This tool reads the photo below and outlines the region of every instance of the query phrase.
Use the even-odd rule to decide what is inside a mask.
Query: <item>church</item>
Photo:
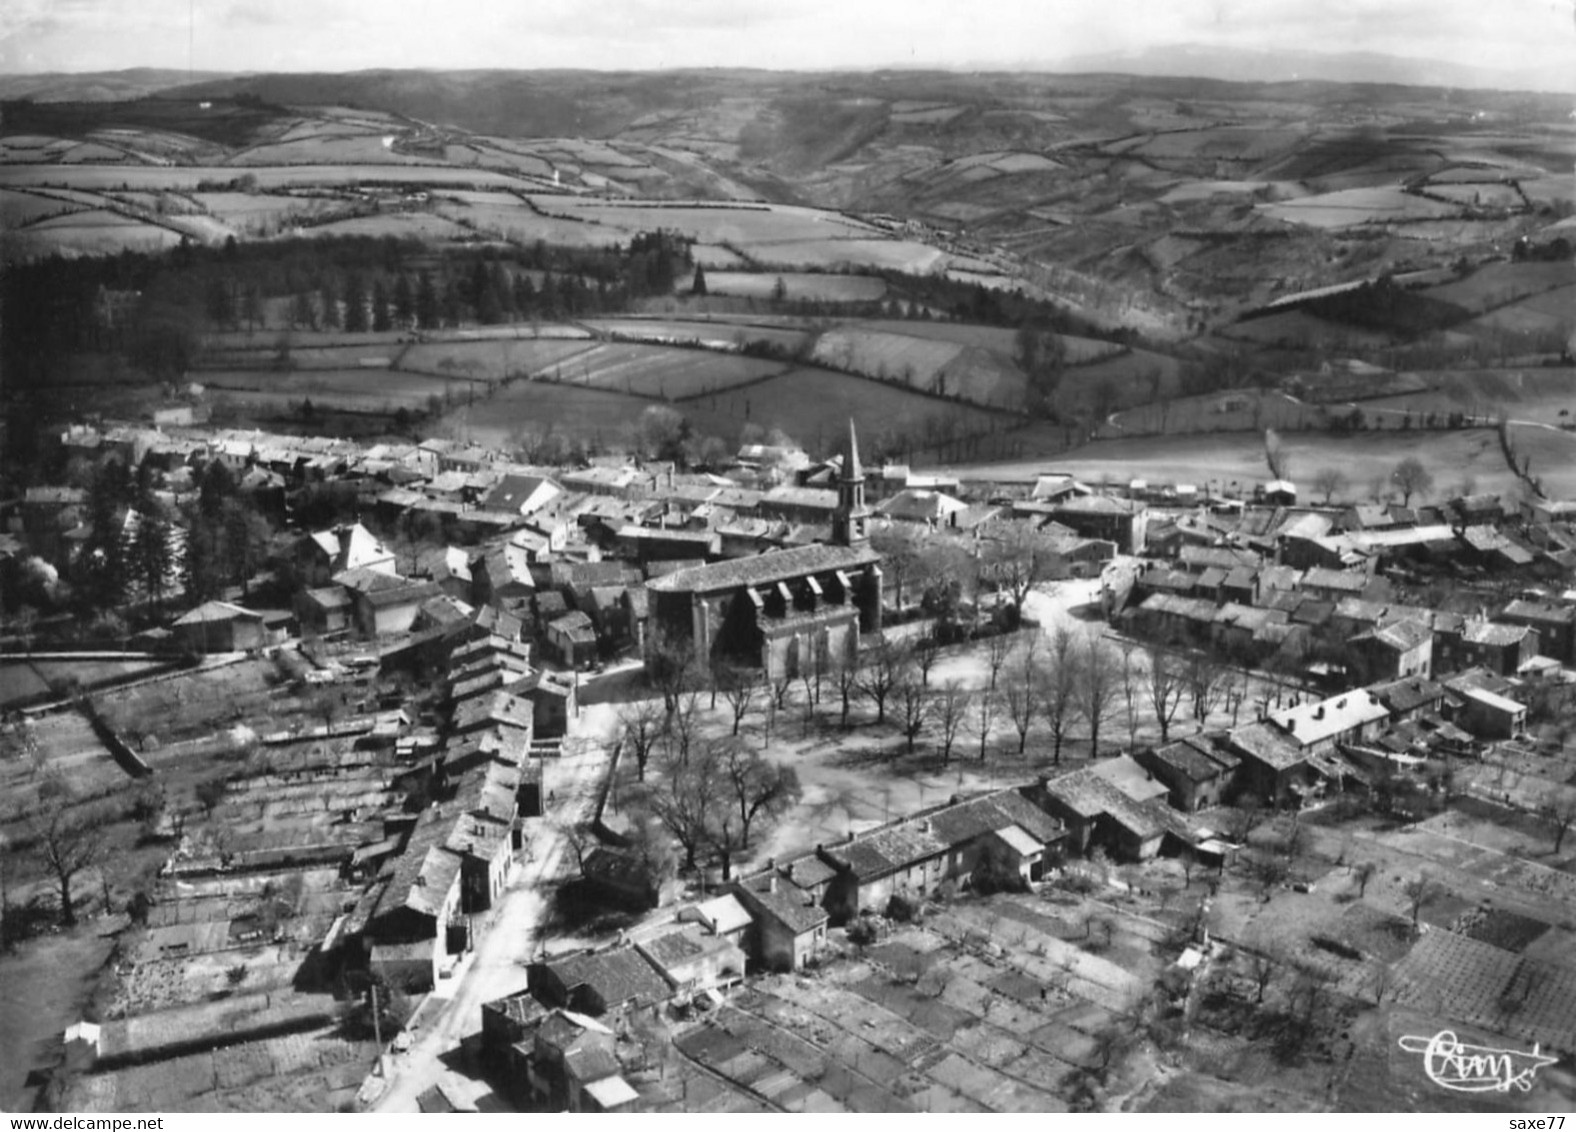
[[[723,663],[764,670],[768,679],[795,676],[818,665],[825,670],[857,657],[861,635],[881,632],[882,586],[880,555],[869,546],[870,516],[854,428],[850,421],[832,524],[832,542],[772,551],[751,557],[684,569],[648,582],[652,636],[691,645],[703,672]]]

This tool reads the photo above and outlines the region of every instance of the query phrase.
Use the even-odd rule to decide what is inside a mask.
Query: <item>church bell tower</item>
[[[858,455],[854,423],[850,418],[847,444],[844,452],[841,472],[838,482],[838,504],[832,521],[832,542],[837,545],[852,547],[865,547],[868,543],[870,512],[866,504],[864,476]]]

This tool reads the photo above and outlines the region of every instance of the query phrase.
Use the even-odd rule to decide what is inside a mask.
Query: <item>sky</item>
[[[590,68],[611,70],[706,66],[740,66],[798,70],[914,66],[1002,69],[1049,64],[1061,58],[1185,43],[1267,50],[1370,51],[1504,69],[1576,69],[1575,0],[0,0],[0,74],[187,66],[189,33],[195,69],[215,71],[340,71],[379,68]]]

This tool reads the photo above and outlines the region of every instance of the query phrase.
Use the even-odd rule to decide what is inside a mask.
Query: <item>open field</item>
[[[528,198],[534,207],[546,215],[577,218],[631,233],[661,229],[679,231],[703,243],[752,245],[793,241],[833,240],[875,235],[875,229],[835,213],[799,207],[754,205],[733,207],[715,205],[691,206],[662,203],[647,204],[611,202],[601,199],[534,194]]]
[[[916,389],[962,397],[975,404],[1013,408],[1022,405],[1027,381],[1015,365],[998,353],[937,338],[914,337],[906,334],[852,327],[828,330],[818,339],[812,356],[816,361],[886,381],[897,381]]]
[[[1488,264],[1461,280],[1430,288],[1425,293],[1428,297],[1452,303],[1474,313],[1482,313],[1495,307],[1504,306],[1518,299],[1576,284],[1576,264],[1565,262],[1502,262]]]
[[[211,389],[225,392],[233,401],[263,405],[276,405],[308,399],[321,409],[339,408],[354,411],[382,411],[400,407],[422,408],[429,397],[445,394],[446,382],[440,378],[383,369],[359,369],[279,372],[264,370],[203,371],[200,380]],[[472,384],[457,374],[453,380],[463,393]]]
[[[1502,330],[1517,333],[1562,333],[1568,335],[1576,328],[1576,283],[1527,297],[1492,310],[1476,319],[1461,325],[1459,329],[1470,332],[1476,329]]]
[[[888,432],[919,433],[929,421],[950,420],[965,432],[981,432],[1009,426],[1016,418],[961,404],[920,395],[894,386],[804,366],[755,385],[693,398],[683,405],[685,413],[719,436],[733,436],[748,422],[778,428],[818,451],[827,451],[852,417],[861,434],[876,437]]]
[[[632,343],[600,344],[552,368],[554,380],[666,400],[683,400],[720,392],[737,385],[760,381],[787,369],[787,363],[713,351]]]
[[[81,213],[46,221],[22,230],[0,234],[0,239],[12,255],[22,258],[44,257],[56,253],[67,256],[106,256],[129,250],[147,253],[167,250],[181,243],[181,236],[171,229],[122,218],[111,220],[98,219],[79,224],[67,223]]]
[[[585,325],[621,338],[638,339],[660,343],[667,342],[679,343],[692,342],[715,348],[735,348],[749,341],[769,342],[783,350],[794,351],[805,345],[810,333],[793,328],[764,325],[755,322],[718,317],[714,319],[606,318],[585,320]]]
[[[1576,499],[1576,434],[1546,427],[1511,425],[1511,444],[1518,457],[1530,459],[1528,473],[1539,481],[1545,494],[1554,499]]]
[[[565,436],[608,445],[622,442],[643,413],[657,401],[577,384],[527,381],[513,383],[473,407],[465,406],[451,411],[441,421],[459,437],[483,445],[502,446],[512,443],[511,437],[519,428],[552,429]]]
[[[1409,194],[1397,187],[1347,188],[1346,189],[1256,206],[1264,213],[1275,218],[1311,227],[1333,229],[1358,225],[1447,218],[1460,215],[1460,206],[1432,200]]]
[[[78,205],[43,196],[11,190],[0,190],[0,227],[11,230],[51,217],[64,215],[79,210]]]
[[[315,238],[362,236],[375,238],[384,237],[429,241],[469,241],[478,239],[476,234],[448,217],[422,212],[394,213],[355,217],[311,226],[302,230],[303,235]]]
[[[490,341],[459,341],[419,343],[408,347],[398,358],[398,369],[445,377],[451,374],[456,377],[491,382],[518,375],[534,375],[545,372],[591,349],[593,344],[589,337],[554,337],[534,338],[501,337]]]
[[[881,268],[919,274],[932,270],[945,259],[945,253],[926,245],[907,241],[849,238],[828,239],[746,245],[744,249],[762,268],[781,267],[791,269],[838,269]]]
[[[774,296],[780,280],[786,299],[830,302],[870,302],[882,299],[886,292],[886,283],[881,279],[867,276],[790,273],[781,274],[715,271],[706,275],[708,294],[766,299]],[[687,281],[679,280],[679,290],[687,290]]]
[[[1241,490],[1270,478],[1264,457],[1262,432],[1250,432],[1100,441],[1044,459],[953,467],[947,470],[972,480],[1029,477],[1046,470],[1066,471],[1090,482],[1126,483],[1137,477],[1153,483],[1212,483]],[[1406,456],[1416,456],[1429,468],[1440,490],[1448,490],[1470,475],[1480,492],[1514,492],[1520,483],[1504,463],[1497,438],[1490,428],[1446,432],[1400,431],[1386,429],[1342,437],[1308,433],[1281,434],[1295,482],[1329,466],[1341,469],[1359,496]]]

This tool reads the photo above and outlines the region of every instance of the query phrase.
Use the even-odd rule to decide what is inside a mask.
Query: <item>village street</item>
[[[456,1102],[478,1104],[485,1112],[490,1106],[487,1083],[454,1070],[462,1039],[480,1029],[482,1004],[527,988],[526,964],[538,947],[537,932],[546,912],[552,884],[561,878],[571,860],[566,829],[590,820],[598,789],[612,751],[603,738],[611,735],[615,719],[610,704],[585,709],[573,725],[562,756],[547,766],[542,788],[554,796],[543,819],[527,821],[528,857],[518,867],[498,906],[477,924],[475,947],[450,978],[441,981],[415,1018],[410,1048],[387,1058],[389,1082],[371,1106],[374,1111],[417,1111],[417,1096],[440,1082]]]

